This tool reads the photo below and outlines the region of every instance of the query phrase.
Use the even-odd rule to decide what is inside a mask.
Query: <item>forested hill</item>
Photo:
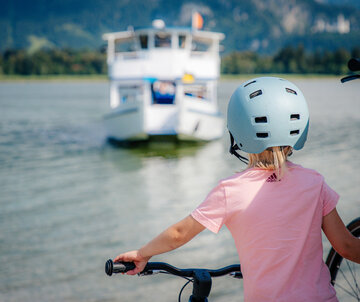
[[[261,53],[273,54],[286,45],[303,45],[306,50],[334,50],[341,47],[349,50],[360,45],[360,0],[196,0],[178,0],[174,1],[164,0],[53,0],[0,0],[0,50],[26,48],[31,52],[43,48],[78,48],[99,49],[104,43],[101,37],[103,33],[124,30],[129,26],[149,26],[154,19],[162,18],[168,26],[190,26],[191,13],[198,10],[204,18],[205,29],[226,33],[226,38],[223,43],[225,52],[249,50]]]

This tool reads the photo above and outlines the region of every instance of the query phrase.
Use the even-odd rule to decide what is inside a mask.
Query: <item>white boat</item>
[[[223,119],[217,105],[217,82],[220,72],[219,43],[225,36],[221,33],[217,33],[190,28],[167,28],[162,20],[156,20],[151,28],[124,31],[104,34],[102,39],[107,40],[107,59],[110,84],[110,112],[104,116],[104,122],[108,138],[118,141],[146,140],[154,136],[173,136],[180,140],[202,140],[207,141],[219,138],[223,133]]]

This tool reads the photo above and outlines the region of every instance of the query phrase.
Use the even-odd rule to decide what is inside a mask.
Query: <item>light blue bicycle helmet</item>
[[[246,158],[239,155],[235,150],[241,150],[248,153],[260,153],[269,147],[280,146],[290,146],[297,150],[302,149],[307,138],[309,123],[309,113],[306,101],[300,89],[292,83],[284,79],[273,77],[259,77],[246,82],[237,88],[231,97],[228,105],[227,118],[227,126],[230,133],[231,143],[230,152],[242,160]]]

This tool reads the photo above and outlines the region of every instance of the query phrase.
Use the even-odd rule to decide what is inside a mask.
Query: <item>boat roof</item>
[[[218,40],[222,40],[226,37],[223,33],[207,31],[200,30],[189,27],[165,27],[161,28],[151,27],[139,27],[139,28],[127,30],[128,31],[115,32],[107,33],[103,34],[103,40],[123,40],[132,38],[139,34],[154,33],[160,32],[163,33],[182,33],[189,34],[193,36],[198,38]]]

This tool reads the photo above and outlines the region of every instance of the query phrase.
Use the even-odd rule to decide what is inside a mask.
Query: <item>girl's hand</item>
[[[175,249],[181,246],[192,239],[192,238],[205,229],[205,227],[194,219],[190,214],[189,216],[177,223],[170,227],[152,240],[144,246],[138,250],[132,251],[118,255],[114,260],[114,262],[133,262],[136,267],[135,269],[127,272],[128,275],[134,275],[143,271],[147,263],[152,256],[164,253]]]
[[[127,272],[128,275],[134,275],[139,273],[143,271],[147,263],[151,257],[144,257],[140,254],[139,250],[135,250],[118,255],[113,261],[115,262],[113,263],[120,262],[132,262],[135,264],[136,268],[132,270]]]

